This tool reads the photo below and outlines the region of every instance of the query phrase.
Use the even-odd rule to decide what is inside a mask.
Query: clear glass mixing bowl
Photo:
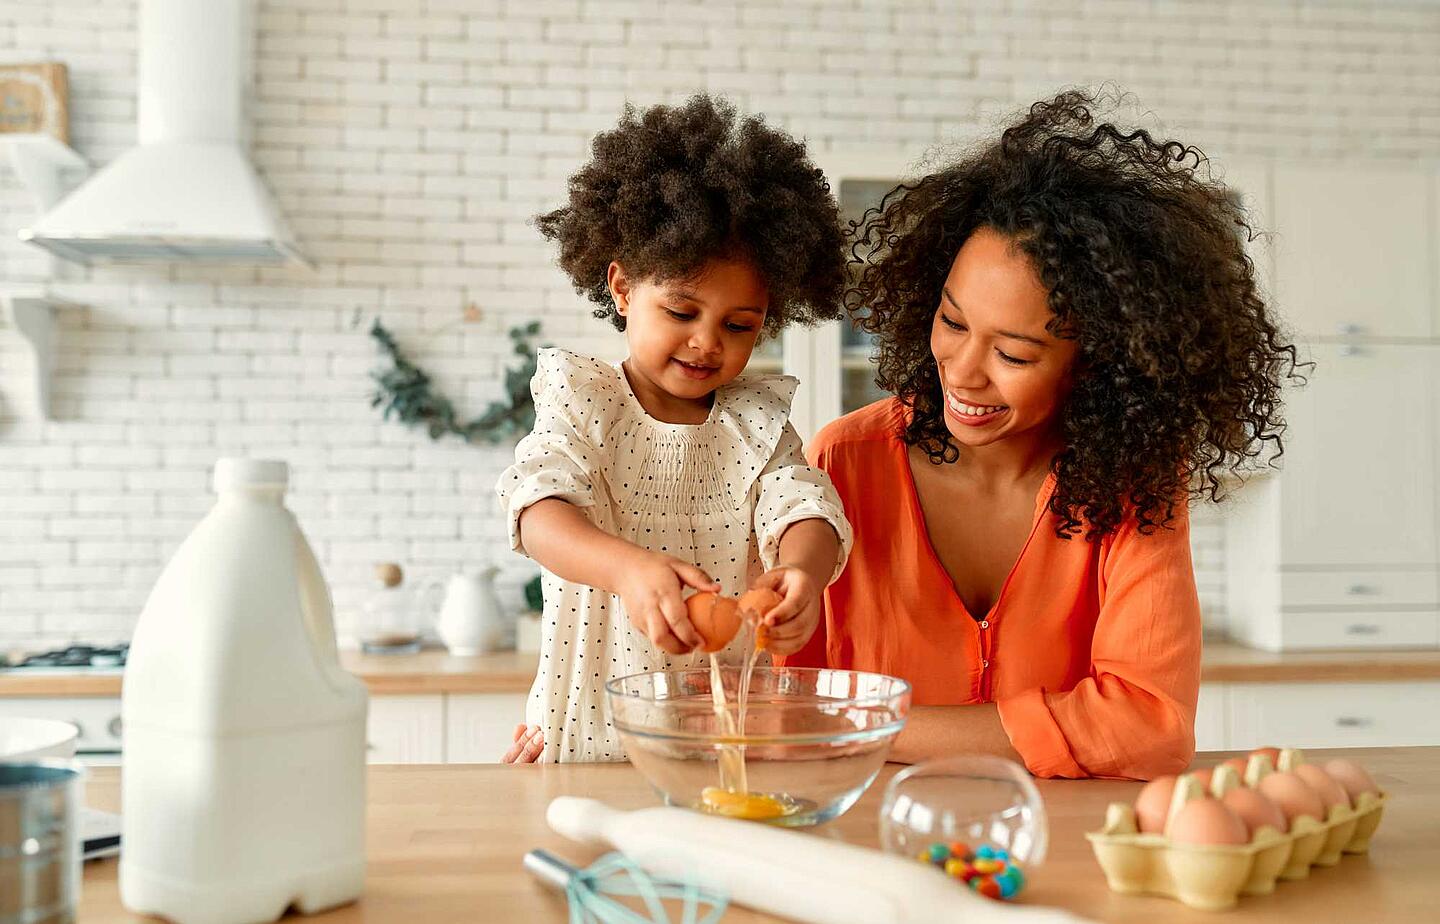
[[[901,679],[878,674],[826,669],[756,667],[751,677],[743,729],[735,722],[740,667],[721,667],[721,680],[730,716],[723,720],[716,712],[709,670],[703,668],[651,672],[614,679],[605,687],[611,718],[632,763],[668,804],[787,826],[813,825],[832,819],[852,806],[881,769],[910,707],[910,685]],[[743,787],[734,787],[737,759],[743,756]],[[727,769],[730,786],[722,785],[722,768]]]

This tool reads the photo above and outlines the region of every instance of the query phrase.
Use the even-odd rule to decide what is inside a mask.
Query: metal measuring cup
[[[0,763],[0,922],[24,922],[28,924],[70,924],[76,920],[81,878],[81,842],[79,832],[82,768],[76,761],[42,760],[17,763]]]

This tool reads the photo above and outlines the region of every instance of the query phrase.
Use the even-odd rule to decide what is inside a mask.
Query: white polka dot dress
[[[517,522],[524,508],[547,497],[559,497],[581,508],[597,527],[646,548],[696,563],[732,597],[745,591],[753,578],[774,566],[781,534],[793,522],[819,517],[834,525],[843,548],[831,580],[841,572],[851,544],[850,528],[829,476],[805,463],[801,441],[787,420],[797,380],[781,375],[742,375],[717,391],[708,420],[698,425],[665,424],[647,415],[618,366],[558,349],[541,350],[531,386],[536,408],[535,430],[517,445],[515,463],[503,473],[496,488],[508,517],[511,546],[523,554]],[[626,758],[606,711],[603,686],[612,678],[650,670],[704,665],[704,653],[671,657],[630,625],[619,597],[545,573],[541,662],[527,702],[526,721],[544,729],[543,761],[622,760]],[[723,661],[739,660],[738,645],[721,653]]]

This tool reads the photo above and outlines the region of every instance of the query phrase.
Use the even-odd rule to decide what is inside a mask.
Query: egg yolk
[[[755,793],[738,793],[714,786],[703,788],[701,795],[701,806],[707,811],[727,817],[748,820],[764,820],[781,817],[789,814],[793,809],[777,798],[767,795]]]

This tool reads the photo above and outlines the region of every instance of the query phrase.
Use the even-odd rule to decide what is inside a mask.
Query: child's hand
[[[545,745],[543,731],[537,726],[531,726],[521,723],[516,726],[513,735],[514,742],[501,758],[502,763],[532,763],[537,761]]]
[[[660,648],[672,654],[685,654],[700,646],[703,642],[689,620],[682,594],[683,587],[687,585],[698,590],[719,592],[720,586],[694,565],[665,554],[646,552],[633,562],[622,565],[623,571],[617,582],[619,594],[626,609],[630,622]]]
[[[781,566],[763,574],[753,582],[752,588],[768,588],[781,596],[783,600],[768,612],[760,615],[767,628],[766,650],[781,655],[795,654],[807,643],[818,625],[821,611],[821,595],[815,579],[803,569],[791,566]]]

